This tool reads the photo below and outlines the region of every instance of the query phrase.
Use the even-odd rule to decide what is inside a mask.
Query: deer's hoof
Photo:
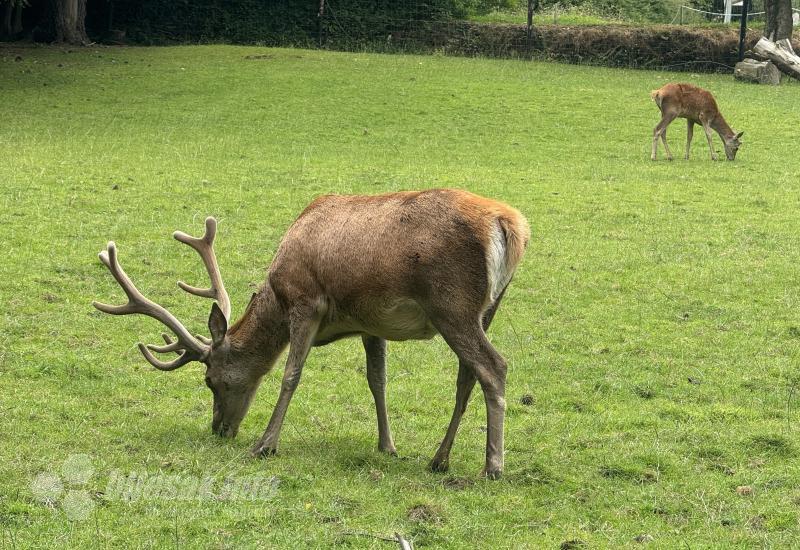
[[[275,455],[278,449],[275,447],[263,445],[257,445],[250,451],[251,455],[255,458],[266,458]]]
[[[396,457],[399,455],[398,454],[394,446],[379,446],[379,452],[386,454],[390,456]]]
[[[449,469],[449,460],[447,459],[442,460],[435,458],[429,463],[429,471],[436,473],[446,473]]]
[[[499,480],[502,475],[502,468],[485,468],[482,473],[482,475],[491,480]]]

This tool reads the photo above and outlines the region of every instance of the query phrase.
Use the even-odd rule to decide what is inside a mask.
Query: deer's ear
[[[737,133],[735,137],[736,140],[737,138],[737,140],[741,138],[744,132],[742,132],[744,131]]]
[[[210,331],[212,339],[212,345],[216,346],[223,341],[227,330],[227,321],[222,310],[216,302],[214,302],[211,311],[208,322],[208,327]]]

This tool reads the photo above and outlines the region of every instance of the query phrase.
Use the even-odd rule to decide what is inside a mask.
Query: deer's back
[[[671,113],[675,116],[689,119],[699,123],[704,119],[710,121],[718,112],[717,104],[712,94],[706,90],[687,83],[670,83],[652,92],[652,97],[664,114]]]
[[[487,268],[487,255],[491,249],[493,236],[498,230],[521,241],[514,249],[507,268],[512,274],[528,240],[527,223],[518,211],[502,203],[483,198],[464,191],[444,189],[370,196],[323,196],[312,202],[289,229],[282,241],[270,268],[269,282],[278,295],[289,301],[302,298],[310,292],[328,298],[333,306],[348,316],[390,315],[393,311],[409,324],[424,324],[417,304],[425,302],[436,295],[474,305],[485,301],[492,277]]]

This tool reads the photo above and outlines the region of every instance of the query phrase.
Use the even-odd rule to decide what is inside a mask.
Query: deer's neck
[[[718,113],[711,122],[710,126],[725,140],[728,140],[734,137],[735,133],[727,123],[723,117],[721,113]]]
[[[244,314],[231,328],[228,333],[231,347],[238,355],[245,355],[253,361],[263,364],[264,374],[271,368],[289,342],[289,334],[287,317],[268,284],[265,284],[258,293],[254,295]]]

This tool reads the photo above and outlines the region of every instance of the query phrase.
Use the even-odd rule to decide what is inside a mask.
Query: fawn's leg
[[[690,156],[690,149],[691,143],[693,136],[693,130],[694,122],[687,119],[687,141],[685,155],[685,159],[688,160]]]
[[[712,130],[710,126],[707,122],[703,122],[703,126],[711,153],[712,160],[717,160],[717,155],[714,149],[713,142],[713,137]]]

